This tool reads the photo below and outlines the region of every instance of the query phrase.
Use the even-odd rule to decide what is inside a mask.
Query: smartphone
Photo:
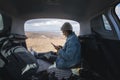
[[[52,43],[51,43],[55,48],[56,46],[56,45]]]

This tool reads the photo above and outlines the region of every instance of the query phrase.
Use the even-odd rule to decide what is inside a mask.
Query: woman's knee
[[[57,63],[56,62],[56,67],[60,69],[63,69],[63,66]]]

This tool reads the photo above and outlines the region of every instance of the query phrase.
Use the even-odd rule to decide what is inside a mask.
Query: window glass
[[[1,13],[0,15],[0,30],[4,29],[3,28],[3,21]]]
[[[75,35],[79,35],[80,27],[79,23],[75,21],[71,20],[59,19],[53,19],[49,18],[49,19],[44,18],[42,19],[34,19],[26,21],[25,26],[25,33],[28,38],[26,41],[26,43],[29,50],[32,47],[33,50],[40,52],[55,51],[56,51],[52,45],[51,43],[54,43],[55,45],[59,45],[63,46],[65,42],[66,38],[62,35],[63,33],[62,34],[60,27],[61,29],[61,26],[65,23],[63,22],[67,22],[71,23],[71,24],[73,28],[73,31],[77,34]]]
[[[103,23],[104,21],[104,26],[106,30],[112,30],[110,25],[105,15],[102,15]]]
[[[119,19],[120,19],[120,3],[115,7],[115,11]]]

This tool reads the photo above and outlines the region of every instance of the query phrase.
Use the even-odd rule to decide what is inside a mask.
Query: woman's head
[[[73,29],[71,24],[67,22],[66,22],[62,25],[61,30],[63,33],[63,35],[67,36],[66,37],[72,33],[73,31],[72,32]]]
[[[73,30],[72,26],[69,22],[65,22],[62,26],[61,28],[62,32],[64,30]]]

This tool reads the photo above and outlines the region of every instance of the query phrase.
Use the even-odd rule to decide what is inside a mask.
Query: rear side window
[[[108,21],[105,15],[102,15],[102,17],[105,29],[108,30],[112,30],[111,27],[111,26]]]
[[[107,39],[118,39],[116,32],[115,32],[112,24],[110,23],[109,16],[106,15],[108,14],[101,14],[101,15],[94,17],[91,21],[91,25],[92,31],[96,33],[102,37],[102,38]]]
[[[115,7],[115,11],[119,19],[120,19],[120,3]]]
[[[3,30],[3,19],[1,13],[0,16],[0,30]]]

